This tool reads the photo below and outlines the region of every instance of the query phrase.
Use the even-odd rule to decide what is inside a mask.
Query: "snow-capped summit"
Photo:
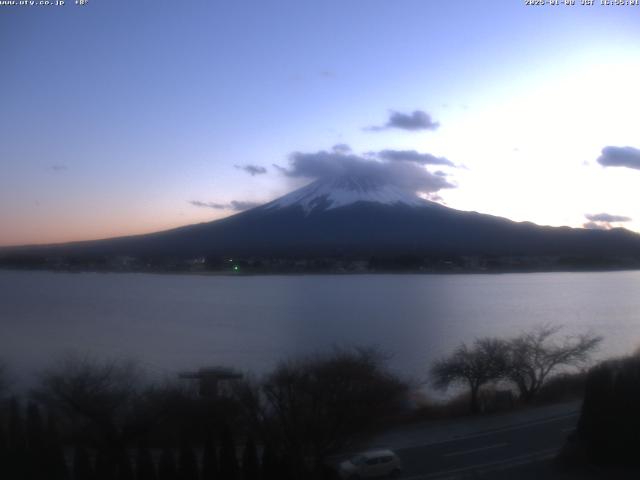
[[[435,204],[420,197],[416,194],[412,193],[393,185],[387,184],[372,178],[349,176],[338,176],[331,178],[317,180],[308,185],[275,200],[264,206],[264,209],[276,209],[294,206],[300,206],[307,213],[316,210],[329,210],[360,202],[367,202],[388,205],[402,205],[416,207],[431,206]]]

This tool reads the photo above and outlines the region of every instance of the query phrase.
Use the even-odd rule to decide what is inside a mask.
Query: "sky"
[[[233,1],[89,0],[82,7],[69,0],[63,5],[0,5],[0,245],[62,242],[150,232],[220,218],[273,199],[321,176],[328,166],[382,164],[394,179],[399,168],[426,180],[412,184],[422,195],[452,207],[547,225],[599,228],[623,227],[640,232],[640,139],[637,114],[640,108],[640,6],[594,6],[526,6],[524,1],[328,0]]]

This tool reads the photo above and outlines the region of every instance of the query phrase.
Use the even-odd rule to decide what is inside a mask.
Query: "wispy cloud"
[[[438,165],[455,166],[451,161],[443,157],[437,157],[428,153],[421,153],[414,150],[383,150],[374,155],[384,160],[397,161],[403,161],[414,162],[423,165]]]
[[[200,207],[216,209],[224,209],[226,208],[228,204],[224,204],[211,202],[204,202],[196,200],[192,200],[188,202],[193,206]]]
[[[258,175],[265,174],[267,173],[267,169],[264,167],[256,165],[246,164],[248,165],[235,165],[235,168],[244,171],[252,176]]]
[[[192,200],[187,202],[194,206],[199,207],[215,209],[220,210],[243,211],[252,209],[262,204],[258,202],[232,200],[231,202],[227,203],[205,202],[200,201],[196,200]]]
[[[349,145],[342,143],[338,144],[337,144],[332,147],[333,152],[344,154],[351,152],[351,148]]]
[[[246,201],[240,201],[234,200],[229,203],[231,210],[238,211],[242,211],[251,209],[259,206],[263,203],[258,202]]]
[[[47,168],[51,171],[55,173],[60,173],[64,172],[68,170],[68,166],[63,164],[53,164],[55,165],[51,165]]]
[[[381,126],[372,126],[365,128],[365,130],[374,131],[381,131],[393,128],[410,131],[429,130],[435,130],[441,125],[437,122],[433,121],[429,114],[421,110],[416,110],[410,113],[404,113],[395,111],[391,111],[387,123]]]

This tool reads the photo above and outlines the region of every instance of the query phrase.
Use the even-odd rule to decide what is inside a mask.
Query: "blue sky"
[[[151,231],[233,215],[234,209],[196,206],[191,201],[222,206],[238,202],[266,202],[305,182],[282,174],[273,164],[287,167],[291,152],[316,152],[344,142],[358,155],[381,150],[413,150],[446,158],[459,167],[445,171],[456,187],[438,192],[446,205],[546,224],[580,226],[587,221],[585,214],[606,213],[631,220],[591,226],[617,225],[640,231],[635,211],[640,203],[640,177],[633,149],[627,166],[604,166],[597,161],[604,147],[639,147],[637,112],[640,108],[640,6],[525,6],[523,1],[463,2],[350,0],[300,1],[157,1],[91,0],[84,6],[0,6],[0,65],[2,69],[0,136],[0,245],[97,238]],[[386,124],[392,111],[410,114],[418,109],[429,114],[439,128],[415,131],[391,128],[375,132],[365,127]],[[234,165],[263,166],[268,172],[252,176]]]

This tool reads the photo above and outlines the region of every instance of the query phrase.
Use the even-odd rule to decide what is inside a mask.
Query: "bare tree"
[[[517,386],[521,400],[529,402],[533,399],[550,375],[562,367],[575,367],[585,364],[601,342],[603,337],[587,334],[571,337],[566,337],[560,340],[555,339],[562,327],[550,325],[541,325],[509,341],[509,368],[507,376]]]
[[[322,461],[328,453],[344,447],[357,436],[374,427],[378,421],[396,413],[401,406],[408,387],[384,366],[384,357],[375,349],[352,349],[348,350],[337,350],[332,353],[295,362],[287,362],[280,364],[264,383],[262,389],[263,406],[266,420],[277,429],[297,475],[303,477],[302,459],[313,458],[318,466],[322,465]]]
[[[6,364],[0,360],[0,399],[2,399],[6,393],[9,388],[9,383],[7,369]]]
[[[507,366],[508,350],[507,345],[503,340],[492,338],[476,339],[471,347],[463,343],[451,355],[436,362],[432,367],[430,372],[435,388],[446,390],[451,384],[462,384],[468,386],[470,393],[470,411],[477,414],[480,410],[479,401],[479,391],[482,386],[490,382],[503,378],[507,373]]]
[[[91,440],[113,461],[127,444],[148,432],[162,416],[164,405],[162,399],[158,399],[153,388],[144,384],[142,372],[133,361],[101,361],[76,355],[68,355],[42,375],[40,385],[34,392],[34,397],[54,410],[64,414],[79,431],[87,432],[92,436]]]

